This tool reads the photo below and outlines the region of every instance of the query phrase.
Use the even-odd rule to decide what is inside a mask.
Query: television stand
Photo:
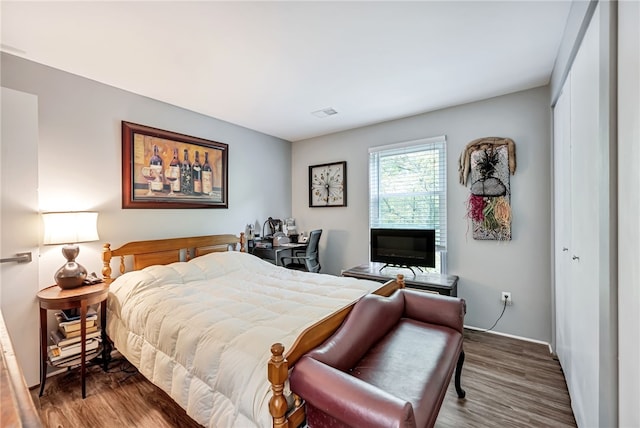
[[[416,274],[414,271],[412,266],[406,265],[401,265],[385,263],[379,270],[379,272],[388,267],[397,268],[403,269],[402,268],[408,269],[413,273],[414,277]],[[422,273],[425,272],[418,266],[413,266],[417,269]]]
[[[396,278],[397,273],[401,273],[405,275],[405,284],[407,288],[418,289],[423,291],[436,293],[444,295],[457,297],[457,290],[458,276],[452,275],[445,275],[436,273],[424,272],[409,274],[407,269],[389,265],[387,266],[381,263],[370,262],[345,270],[341,276],[372,280],[383,283]]]

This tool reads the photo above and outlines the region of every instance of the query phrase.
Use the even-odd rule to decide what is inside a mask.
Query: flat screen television
[[[372,262],[378,262],[385,263],[389,265],[411,267],[435,267],[436,257],[435,230],[431,229],[405,229],[371,228],[371,252],[370,258]]]

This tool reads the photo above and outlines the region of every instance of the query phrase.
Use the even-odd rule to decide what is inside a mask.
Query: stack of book
[[[70,363],[75,360],[79,360],[81,352],[81,322],[80,317],[77,313],[63,309],[63,311],[55,315],[58,320],[58,329],[50,332],[50,337],[53,343],[49,346],[48,355],[52,364],[57,364]],[[101,337],[100,339],[101,332],[98,328],[97,321],[97,313],[89,311],[86,320],[86,337],[85,358],[96,352],[100,345]]]

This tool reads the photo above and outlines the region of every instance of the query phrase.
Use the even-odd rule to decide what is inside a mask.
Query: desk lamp
[[[77,243],[95,241],[99,239],[97,231],[97,212],[52,212],[43,214],[44,228],[44,245],[67,244],[62,247],[62,252],[67,261],[54,275],[55,282],[61,289],[69,289],[81,286],[87,275],[86,269],[75,260],[79,253],[79,248]]]
[[[282,229],[282,221],[279,219],[274,219],[270,217],[263,223],[262,234],[263,238],[267,237],[268,236],[272,236],[277,232],[281,231]],[[268,222],[270,230],[271,231],[269,235],[265,235],[264,230]]]

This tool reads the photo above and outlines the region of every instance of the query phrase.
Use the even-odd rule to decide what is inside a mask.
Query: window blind
[[[414,228],[435,229],[437,250],[446,251],[447,236],[446,177],[446,136],[430,138],[396,144],[369,148],[370,199],[370,228]]]

